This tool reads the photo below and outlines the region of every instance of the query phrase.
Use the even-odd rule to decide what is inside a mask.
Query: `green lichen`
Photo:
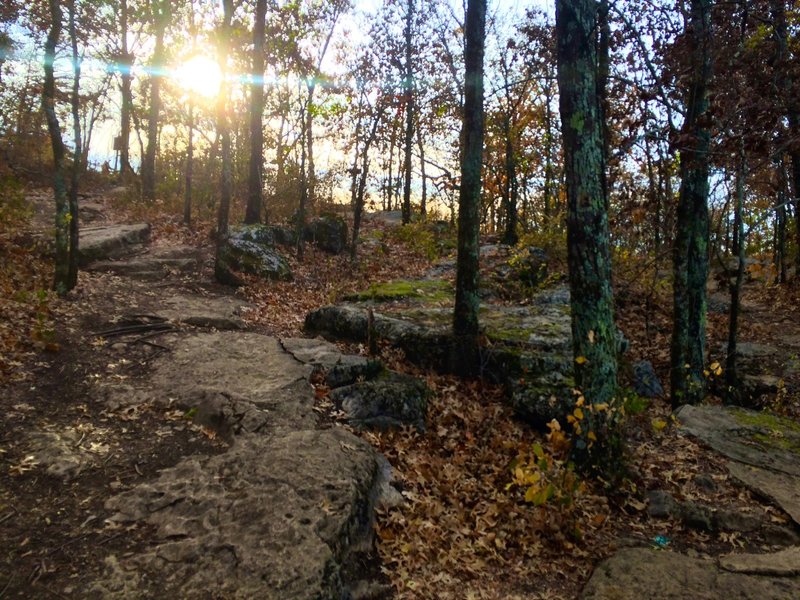
[[[733,413],[737,422],[743,426],[763,428],[771,431],[800,433],[800,424],[797,423],[787,418],[765,412],[754,412],[742,410],[734,410]]]
[[[424,279],[420,280],[396,280],[388,282],[374,284],[365,290],[346,297],[345,300],[356,301],[365,301],[386,302],[398,300],[410,300],[421,301],[427,304],[438,304],[452,302],[453,296],[453,288],[451,283],[447,281]]]
[[[790,419],[766,412],[752,412],[737,408],[733,413],[735,419],[741,426],[754,429],[751,435],[752,441],[772,449],[789,452],[800,455],[800,425]]]
[[[780,433],[772,430],[769,434],[763,433],[755,433],[753,436],[753,440],[765,446],[789,452],[796,454],[800,454],[800,440],[794,437],[790,437],[788,438],[778,434]]]
[[[487,327],[485,332],[487,337],[492,341],[499,342],[503,342],[515,344],[523,344],[529,341],[532,335],[537,332],[531,328],[517,327]]]

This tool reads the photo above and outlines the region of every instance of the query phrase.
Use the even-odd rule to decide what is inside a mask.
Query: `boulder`
[[[636,363],[633,367],[634,376],[633,387],[635,392],[640,396],[647,398],[659,398],[664,396],[665,392],[651,362],[644,360]]]
[[[427,405],[427,399],[430,395],[430,391],[425,383],[414,377],[397,373],[388,373],[374,380],[359,382],[335,389],[330,394],[333,401],[346,415],[349,422],[357,427],[382,429],[398,428],[406,425],[414,426],[418,431],[424,431]]]
[[[540,248],[529,246],[513,254],[505,263],[501,263],[495,268],[495,272],[500,279],[512,280],[527,288],[534,288],[546,279],[548,272],[548,260],[545,251]]]
[[[305,232],[305,236],[306,240],[313,242],[317,247],[325,252],[336,255],[341,254],[347,246],[348,240],[348,229],[347,224],[343,217],[332,213],[324,213],[318,217],[314,219],[306,225]]]
[[[272,280],[292,280],[292,272],[284,256],[274,248],[275,241],[272,229],[263,225],[232,227],[218,252],[217,263],[215,267],[215,274],[218,281],[230,285],[241,285],[242,279],[235,272],[241,272]]]

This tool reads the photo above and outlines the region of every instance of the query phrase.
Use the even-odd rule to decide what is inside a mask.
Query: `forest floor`
[[[97,208],[92,224],[146,220],[153,224],[151,247],[195,246],[202,266],[197,274],[174,274],[162,282],[139,281],[106,273],[81,272],[77,289],[61,300],[46,292],[51,279],[47,244],[50,192],[30,190],[25,197],[37,210],[0,231],[0,378],[0,547],[0,598],[78,598],[85,582],[99,578],[106,555],[125,555],[151,543],[153,532],[147,528],[108,529],[104,504],[110,495],[152,478],[187,455],[224,453],[227,442],[185,418],[183,412],[158,408],[99,410],[89,403],[90,388],[105,380],[122,381],[139,377],[162,351],[156,338],[125,345],[105,342],[98,334],[114,325],[123,313],[151,314],[158,299],[177,292],[202,297],[233,294],[212,281],[212,245],[207,222],[188,230],[175,217],[133,207],[105,192],[90,193],[84,203]],[[788,516],[733,482],[720,456],[678,432],[666,398],[643,403],[625,424],[629,472],[624,484],[611,491],[593,479],[571,486],[563,501],[536,506],[523,502],[524,491],[512,485],[511,463],[538,442],[548,450],[548,439],[515,420],[496,386],[425,371],[406,363],[396,351],[382,347],[381,357],[391,368],[422,376],[434,392],[429,408],[427,433],[404,431],[361,434],[391,461],[407,503],[378,515],[376,540],[383,572],[399,598],[576,598],[599,562],[626,545],[666,546],[689,555],[714,557],[742,550],[757,552],[775,547],[759,530],[747,533],[702,531],[674,517],[652,518],[647,511],[647,491],[664,489],[677,499],[762,516],[769,521],[791,527]],[[422,248],[394,233],[392,227],[377,221],[367,224],[364,234],[383,241],[383,253],[364,253],[355,269],[347,257],[332,257],[308,247],[304,262],[291,259],[295,280],[281,283],[254,282],[235,293],[254,306],[244,317],[249,330],[275,336],[301,337],[305,313],[375,282],[417,276],[431,265]],[[641,274],[643,265],[632,262],[618,265],[616,278],[618,323],[631,343],[630,360],[650,359],[664,382],[669,355],[670,313],[669,288]],[[797,285],[775,286],[755,278],[745,289],[741,340],[769,343],[780,351],[769,360],[781,363],[795,359],[800,332],[796,311],[800,295]],[[58,437],[67,446],[95,454],[94,466],[66,480],[46,473],[32,458],[30,430]],[[800,415],[800,376],[786,377],[778,393],[764,400],[773,410],[795,417]],[[708,331],[712,360],[723,356],[717,347],[726,337],[726,315],[712,312]],[[328,410],[324,388],[318,394],[320,414]],[[348,346],[349,352],[365,352],[364,347]]]

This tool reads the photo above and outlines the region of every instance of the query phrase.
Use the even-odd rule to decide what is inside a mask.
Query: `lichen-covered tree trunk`
[[[691,0],[690,16],[687,28],[691,66],[682,139],[680,171],[681,183],[676,218],[676,229],[673,253],[674,287],[673,300],[673,329],[671,347],[671,382],[673,406],[702,401],[705,391],[706,284],[708,272],[709,219],[707,202],[709,190],[709,157],[710,137],[708,119],[708,85],[712,71],[711,44],[710,0]]]
[[[45,44],[44,67],[45,73],[42,96],[42,105],[46,120],[54,159],[53,174],[53,186],[56,211],[55,220],[55,268],[53,288],[60,296],[69,290],[69,266],[70,244],[69,212],[64,162],[65,156],[65,149],[57,116],[55,110],[55,101],[56,89],[53,64],[55,59],[55,53],[62,27],[62,13],[59,0],[48,0],[51,23]]]
[[[267,7],[267,0],[257,0],[256,5],[253,35],[254,44],[253,53],[253,75],[255,80],[251,82],[250,111],[250,148],[248,182],[248,197],[245,216],[245,223],[250,224],[258,223],[261,219],[261,212],[263,200],[263,141],[264,77],[265,63],[264,49],[265,41],[265,23]]]
[[[603,130],[598,84],[596,39],[597,7],[595,0],[560,1],[556,2],[556,28],[558,51],[558,78],[564,151],[567,198],[568,260],[571,296],[572,326],[576,384],[591,403],[608,403],[617,391],[617,342],[614,322],[606,190]]]
[[[459,198],[457,271],[453,329],[456,340],[455,369],[464,374],[475,374],[479,367],[478,335],[479,331],[478,313],[479,305],[478,287],[480,206],[483,142],[484,138],[483,77],[486,6],[486,0],[468,0],[465,24],[465,97],[461,139],[462,145],[461,170],[462,175]]]

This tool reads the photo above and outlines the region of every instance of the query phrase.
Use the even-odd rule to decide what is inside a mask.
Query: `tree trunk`
[[[518,239],[517,229],[518,223],[517,190],[515,153],[512,136],[513,130],[510,112],[512,108],[507,106],[508,113],[503,116],[504,122],[505,152],[504,168],[505,174],[503,192],[505,208],[505,227],[502,242],[512,246],[517,243]]]
[[[406,124],[404,146],[405,153],[404,160],[404,181],[402,211],[402,224],[408,224],[411,220],[411,195],[412,161],[413,130],[414,118],[413,85],[412,46],[412,25],[414,9],[414,0],[407,0],[406,22],[404,35],[405,39],[405,68],[404,97]]]
[[[602,129],[604,161],[607,167],[610,159],[610,130],[608,120],[610,112],[610,107],[608,89],[608,81],[610,74],[610,45],[609,0],[599,0],[598,7],[598,76],[597,81],[598,97],[600,101],[600,120]]]
[[[417,130],[417,138],[418,150],[420,158],[421,181],[422,185],[421,193],[420,212],[421,217],[425,219],[427,215],[427,186],[425,162],[425,156],[424,143],[421,128],[418,123]]]
[[[51,23],[45,44],[44,65],[45,73],[42,96],[42,105],[46,120],[54,158],[53,185],[56,211],[55,220],[55,268],[53,288],[59,295],[64,295],[70,290],[69,283],[70,238],[68,197],[64,169],[65,150],[55,109],[55,101],[56,89],[53,64],[56,50],[62,27],[62,13],[59,0],[48,0]]]
[[[120,172],[123,176],[133,171],[129,159],[132,101],[131,72],[133,61],[128,49],[127,41],[128,29],[128,0],[120,0],[121,50],[121,62],[120,66],[121,76],[121,105],[120,124],[121,128],[120,139]]]
[[[734,212],[734,229],[736,242],[735,251],[738,260],[735,281],[730,286],[730,304],[727,355],[725,373],[726,395],[729,402],[738,403],[740,383],[738,379],[737,364],[737,357],[738,319],[740,311],[740,296],[745,267],[745,248],[743,214],[747,165],[743,139],[742,137],[739,154],[739,159],[736,172],[736,194]]]
[[[546,228],[549,224],[552,211],[551,193],[553,177],[552,159],[552,118],[551,107],[552,95],[549,82],[545,84],[545,100],[546,104],[544,114],[545,136],[545,158],[544,173],[543,196],[543,224]]]
[[[71,108],[73,124],[74,148],[70,190],[69,191],[69,225],[70,247],[68,266],[68,288],[72,289],[77,285],[78,273],[79,225],[79,211],[78,202],[79,182],[82,169],[82,144],[80,114],[80,83],[81,67],[77,44],[75,5],[75,0],[70,0],[68,7],[68,28],[72,53],[73,71],[73,84],[71,96]]]
[[[153,0],[151,8],[153,12],[153,21],[156,37],[151,69],[150,88],[150,103],[148,115],[147,134],[147,146],[142,167],[142,193],[144,200],[155,200],[156,172],[155,166],[158,143],[159,119],[161,104],[160,92],[162,73],[164,66],[164,40],[165,32],[169,19],[170,3],[163,0]]]
[[[188,109],[189,115],[187,149],[185,176],[184,203],[184,223],[187,227],[191,227],[193,180],[194,130],[194,109],[192,101],[190,99]]]
[[[456,282],[456,294],[453,321],[455,370],[463,374],[477,374],[480,367],[478,310],[479,306],[478,286],[479,280],[479,212],[481,194],[482,160],[484,136],[483,75],[485,32],[486,0],[468,0],[465,24],[465,51],[464,108],[461,138],[462,151],[461,162],[461,184],[459,194],[458,243]]]
[[[705,390],[706,285],[708,270],[709,219],[707,202],[709,190],[708,176],[709,172],[708,155],[710,147],[708,85],[711,75],[711,45],[710,0],[691,0],[691,17],[687,28],[691,55],[691,71],[682,139],[683,143],[680,166],[681,184],[676,219],[676,231],[673,252],[674,283],[673,330],[671,346],[671,371],[672,403],[675,408],[684,403],[698,403],[703,399]]]
[[[276,145],[276,168],[275,191],[275,200],[281,195],[285,193],[285,148],[283,139],[284,133],[284,129],[286,125],[286,111],[282,110],[281,115],[280,124],[277,136]]]
[[[610,403],[617,391],[617,335],[614,323],[606,184],[602,110],[598,96],[598,69],[596,40],[597,4],[594,0],[558,0],[556,4],[556,31],[558,46],[558,76],[567,198],[568,261],[571,297],[572,329],[576,387],[594,404]]]
[[[375,114],[369,135],[365,141],[364,147],[361,152],[361,159],[360,176],[354,200],[354,217],[351,250],[351,260],[355,261],[357,254],[357,246],[363,212],[366,187],[369,170],[369,151],[377,135],[377,131],[382,117],[383,109],[382,107]]]
[[[776,216],[775,227],[776,225],[776,236],[774,253],[776,272],[776,283],[785,284],[787,279],[786,264],[786,234],[787,212],[786,189],[787,185],[783,155],[781,155],[777,163],[778,186]]]
[[[301,142],[300,179],[300,199],[296,225],[297,255],[298,259],[302,261],[304,254],[304,234],[308,196],[307,160],[306,151],[306,145],[303,141],[306,135],[308,124],[306,120],[307,110],[301,111]],[[311,100],[310,94],[308,100]]]
[[[245,217],[245,224],[252,224],[260,222],[263,199],[263,131],[264,87],[265,58],[264,54],[265,36],[265,23],[267,7],[267,0],[257,0],[256,5],[253,35],[254,44],[252,64],[253,68],[252,74],[255,79],[251,83],[250,110],[250,147],[248,189],[248,198]]]
[[[795,263],[797,272],[800,273],[800,108],[797,97],[793,90],[793,81],[791,75],[793,65],[787,64],[790,58],[787,46],[787,27],[784,0],[770,0],[770,9],[776,46],[775,72],[780,81],[777,82],[778,92],[784,98],[786,115],[789,128],[789,139],[788,150],[791,161],[791,169],[793,201],[796,229],[796,252]]]
[[[217,232],[217,249],[215,265],[215,270],[218,281],[224,276],[220,259],[220,251],[225,243],[229,226],[229,216],[233,181],[232,170],[230,126],[227,112],[228,108],[228,85],[226,81],[228,56],[228,48],[231,36],[231,22],[234,8],[232,0],[223,0],[223,20],[220,26],[217,53],[217,57],[221,74],[221,81],[217,105],[217,128],[219,135],[221,151],[220,203],[218,209]]]

